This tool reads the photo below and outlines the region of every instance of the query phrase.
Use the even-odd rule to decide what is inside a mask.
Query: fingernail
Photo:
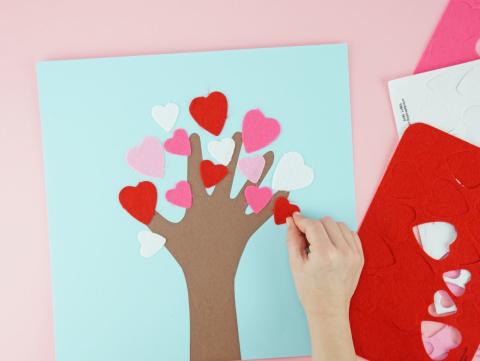
[[[291,217],[287,217],[286,219],[287,227],[290,227],[292,224],[292,219]]]

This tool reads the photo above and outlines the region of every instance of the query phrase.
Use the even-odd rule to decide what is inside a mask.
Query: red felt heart
[[[200,165],[200,174],[203,182],[206,188],[209,188],[217,184],[228,174],[228,170],[226,166],[219,164],[215,164],[209,160],[203,160]]]
[[[154,216],[157,200],[157,191],[155,185],[148,181],[144,181],[135,186],[127,186],[122,189],[119,194],[119,200],[123,208],[132,216],[139,221],[145,224],[149,224]]]
[[[477,188],[480,184],[480,153],[471,151],[466,151],[462,152],[458,152],[453,154],[448,157],[448,163],[451,170],[454,175],[459,182],[464,186],[468,188]]]
[[[274,222],[278,225],[286,223],[286,218],[291,217],[294,212],[299,212],[300,208],[296,205],[290,203],[286,197],[278,197],[274,204]]]
[[[197,123],[203,128],[209,132],[217,136],[221,133],[225,123],[227,115],[228,104],[227,99],[223,93],[217,91],[211,93],[206,97],[198,97],[192,100],[189,109],[192,116]]]
[[[452,216],[464,214],[468,211],[468,206],[464,197],[455,184],[444,179],[438,179],[433,183],[431,196],[427,200],[427,207],[431,214],[437,216]]]

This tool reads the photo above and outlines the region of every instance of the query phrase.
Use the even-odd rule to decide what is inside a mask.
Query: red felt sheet
[[[393,156],[359,231],[365,253],[365,266],[356,292],[352,300],[351,315],[351,325],[357,354],[372,361],[430,360],[423,346],[420,327],[422,321],[438,321],[457,328],[462,335],[462,342],[458,348],[451,350],[446,360],[471,360],[480,342],[480,149],[455,137],[424,124],[416,124],[409,127],[403,136]],[[457,228],[457,239],[450,247],[450,253],[445,259],[438,261],[429,257],[417,242],[412,229],[415,225],[435,221],[449,222]],[[458,309],[454,315],[438,318],[429,315],[428,308],[436,291],[447,289],[442,277],[443,272],[464,268],[471,272],[472,277],[466,288],[465,294],[458,298],[450,294]]]

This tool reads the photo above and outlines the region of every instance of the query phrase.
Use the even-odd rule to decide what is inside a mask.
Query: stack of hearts
[[[305,164],[302,155],[296,152],[288,152],[280,158],[273,175],[272,187],[260,185],[266,164],[265,156],[253,154],[271,145],[279,136],[282,127],[276,119],[265,116],[260,109],[246,111],[242,124],[242,134],[241,139],[244,149],[248,156],[238,159],[237,168],[249,183],[244,189],[244,199],[254,213],[260,213],[271,201],[275,191],[284,191],[288,192],[306,187],[312,183],[314,178],[313,170]],[[166,152],[178,156],[189,157],[192,153],[190,137],[185,129],[177,128],[163,144],[159,138],[152,136],[144,138],[139,145],[127,151],[126,160],[130,167],[142,174],[154,178],[163,178],[165,174]],[[217,137],[221,134],[228,116],[228,101],[223,93],[216,91],[205,97],[197,97],[190,102],[189,111],[194,121],[203,129]],[[206,188],[214,187],[224,179],[232,168],[229,167],[236,145],[232,137],[209,141],[207,148],[213,160],[201,160],[199,170],[201,180]],[[125,187],[120,193],[120,203],[131,215],[144,224],[151,222],[156,208],[156,189],[152,182],[140,182],[136,187]],[[179,113],[179,106],[171,102],[164,105],[158,105],[152,108],[152,117],[165,132],[170,133],[175,126]],[[175,187],[164,192],[166,200],[173,205],[187,209],[192,207],[193,203],[191,186],[187,180],[181,180],[176,183]],[[283,224],[292,213],[301,209],[292,203],[285,197],[276,197],[274,205],[274,220],[276,224]]]
[[[272,187],[264,186],[258,184],[265,167],[265,158],[258,154],[238,159],[237,168],[250,183],[244,190],[245,200],[255,214],[261,212],[272,199],[274,189],[288,192],[306,187],[313,182],[313,170],[306,165],[301,154],[290,151],[282,156],[274,172]],[[150,136],[143,139],[139,145],[129,150],[127,154],[127,163],[141,174],[154,178],[163,178],[165,174],[165,151],[173,155],[189,157],[192,152],[189,135],[185,129],[179,128],[163,144],[159,138]],[[246,111],[242,126],[242,142],[246,153],[250,154],[263,149],[273,143],[280,134],[280,124],[276,119],[267,117],[258,109]],[[215,136],[219,136],[224,128],[228,113],[228,100],[222,92],[214,92],[205,97],[199,97],[192,100],[189,109],[191,116],[199,126]],[[229,171],[228,166],[234,153],[235,143],[231,137],[209,142],[207,148],[211,156],[217,163],[210,160],[201,161],[199,170],[204,186],[210,188],[216,185],[226,177]],[[155,211],[156,201],[156,188],[149,185],[149,194],[145,195],[145,185],[151,182],[142,182],[136,187],[125,187],[120,194],[120,203],[134,218],[147,225],[151,220]],[[173,102],[163,106],[159,105],[152,108],[152,117],[167,133],[174,128],[179,112],[179,106]],[[191,185],[185,180],[180,180],[173,189],[166,190],[165,197],[168,202],[182,208],[191,208],[193,203]],[[274,204],[274,219],[276,224],[285,223],[285,219],[300,208],[290,203],[286,197],[279,197]]]

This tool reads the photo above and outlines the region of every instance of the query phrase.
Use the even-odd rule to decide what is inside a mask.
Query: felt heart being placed
[[[176,184],[175,188],[167,191],[165,196],[168,201],[173,204],[183,208],[190,208],[192,205],[192,193],[190,185],[187,181],[181,181]]]
[[[219,164],[215,164],[209,160],[203,160],[200,165],[200,174],[203,182],[206,188],[209,188],[217,184],[228,174],[228,170],[226,166]]]
[[[164,146],[165,150],[173,154],[185,156],[189,156],[191,153],[191,149],[189,137],[187,132],[183,129],[175,129],[173,136],[165,141]]]
[[[257,183],[263,171],[265,164],[265,160],[263,156],[259,156],[251,158],[243,158],[238,161],[238,167],[241,172],[247,179],[253,183]]]
[[[127,186],[122,189],[119,194],[119,200],[123,208],[132,216],[139,221],[145,224],[149,224],[154,216],[157,200],[157,191],[155,185],[148,181],[144,181],[135,186]]]
[[[268,187],[259,187],[251,185],[246,187],[244,193],[247,203],[252,209],[254,213],[258,213],[268,204],[271,199],[273,194],[271,189]]]
[[[286,197],[278,197],[274,204],[274,222],[278,225],[286,223],[286,218],[290,217],[296,212],[300,212],[300,208],[296,205],[290,203]]]
[[[211,93],[206,97],[198,97],[192,100],[189,109],[194,120],[203,128],[209,132],[217,136],[221,133],[225,123],[227,115],[228,105],[227,99],[223,93],[217,91]]]
[[[177,119],[179,112],[179,108],[177,104],[173,103],[168,103],[164,106],[160,105],[157,105],[152,108],[152,116],[157,123],[166,131],[169,132],[173,127]]]
[[[247,112],[244,118],[242,128],[242,137],[246,152],[249,153],[256,151],[265,147],[272,143],[280,134],[280,123],[275,119],[265,117],[259,109],[255,109]]]
[[[140,253],[143,257],[148,258],[154,255],[165,245],[166,241],[165,237],[162,236],[147,230],[143,230],[138,233],[138,240],[141,244]]]
[[[141,143],[127,152],[126,159],[128,164],[137,171],[148,176],[159,178],[163,178],[164,174],[164,154],[163,147],[159,139],[152,136],[150,136],[143,139]]]

